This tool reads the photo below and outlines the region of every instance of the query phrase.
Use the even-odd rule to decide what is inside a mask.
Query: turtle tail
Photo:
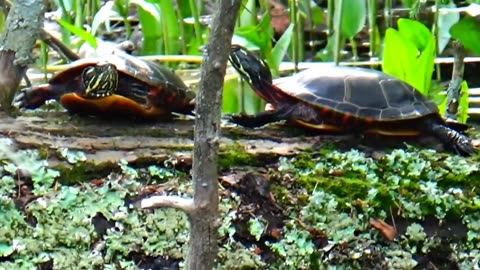
[[[475,151],[470,138],[440,123],[431,123],[431,133],[437,138],[441,141],[447,146],[451,148],[457,153],[464,156],[468,156],[472,155]]]

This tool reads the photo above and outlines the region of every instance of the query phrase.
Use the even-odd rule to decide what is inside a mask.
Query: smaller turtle
[[[278,79],[274,81],[268,65],[251,52],[238,45],[232,45],[229,60],[233,66],[259,96],[270,104],[272,109],[260,113],[256,115],[232,115],[231,121],[242,126],[254,128],[273,122],[288,120],[306,128],[335,133],[369,133],[394,136],[413,136],[426,134],[434,136],[448,147],[463,155],[471,155],[475,151],[470,139],[461,133],[469,127],[463,124],[446,122],[441,116],[435,103],[424,96],[417,90],[405,82],[381,72],[368,69],[345,67],[311,68],[298,73],[292,76]]]
[[[186,114],[193,114],[195,95],[178,76],[166,68],[153,62],[144,61],[128,54],[117,53],[100,57],[80,59],[73,62],[70,67],[54,76],[48,83],[32,87],[22,89],[18,95],[14,98],[13,105],[18,108],[35,109],[41,106],[48,100],[57,99],[68,112],[75,114],[100,116],[131,117],[139,119],[154,120],[169,118],[172,112]]]

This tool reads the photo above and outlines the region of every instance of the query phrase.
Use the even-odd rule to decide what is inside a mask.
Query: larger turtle
[[[440,116],[437,105],[407,83],[381,72],[367,69],[344,67],[311,68],[298,73],[292,76],[278,79],[274,81],[268,65],[251,52],[238,45],[232,45],[229,60],[233,66],[259,96],[272,105],[273,109],[265,111],[255,115],[232,115],[231,122],[247,127],[259,127],[269,123],[284,120],[289,120],[306,128],[332,132],[359,133],[372,133],[376,134],[406,136],[425,134],[432,135],[449,147],[453,148],[458,154],[469,155],[475,151],[470,139],[461,133],[468,128],[465,124],[453,123],[448,123]]]
[[[80,59],[73,62],[70,67],[54,76],[47,84],[22,89],[15,98],[13,103],[17,108],[35,109],[44,104],[47,100],[56,99],[71,113],[101,116],[112,116],[129,117],[152,120],[171,117],[171,112],[186,114],[192,114],[195,95],[178,76],[163,66],[149,61],[145,61],[125,53],[116,52],[115,54],[92,58]]]

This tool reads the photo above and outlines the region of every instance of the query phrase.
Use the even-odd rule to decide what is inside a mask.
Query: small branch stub
[[[169,207],[181,210],[187,213],[187,214],[191,214],[193,210],[193,200],[188,198],[184,198],[176,196],[162,195],[154,196],[142,200],[139,207],[146,209],[151,209],[165,207]]]

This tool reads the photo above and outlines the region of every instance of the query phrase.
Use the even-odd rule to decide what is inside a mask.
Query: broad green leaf
[[[161,21],[163,29],[163,37],[165,48],[165,54],[178,54],[180,50],[180,39],[179,22],[176,14],[174,5],[174,1],[166,1],[162,0],[158,2],[160,7],[161,13]]]
[[[428,95],[431,84],[432,76],[434,69],[435,47],[435,42],[432,36],[430,41],[427,45],[424,50],[419,52],[421,54],[417,58],[415,62],[415,68],[411,71],[412,77],[411,81],[407,81],[410,83],[416,88],[426,95]]]
[[[419,22],[414,20],[400,18],[398,21],[398,30],[406,39],[410,40],[419,51],[423,51],[430,41],[433,36],[429,29],[423,24]]]
[[[256,0],[247,0],[242,2],[246,3],[245,4],[243,10],[240,15],[239,18],[239,25],[240,27],[247,26],[255,26],[257,23]]]
[[[353,38],[356,34],[362,30],[365,25],[367,15],[366,0],[343,0],[343,7],[341,16],[342,18],[342,32],[343,36],[349,39]]]
[[[470,16],[466,16],[458,22],[451,27],[450,32],[453,38],[460,40],[464,47],[469,50],[476,54],[480,54],[480,24],[475,18]]]
[[[461,87],[460,97],[458,114],[457,119],[460,123],[466,123],[468,119],[469,101],[469,89],[467,81],[463,81]]]
[[[433,36],[429,30],[421,23],[407,19],[400,19],[398,22],[398,31],[394,29],[388,29],[386,34],[382,67],[384,72],[405,81],[417,89],[427,96],[431,85],[431,76],[433,72],[435,52],[435,41]]]
[[[75,35],[79,37],[83,40],[89,43],[92,47],[97,48],[97,42],[96,37],[92,34],[83,29],[69,23],[68,22],[61,19],[58,19],[59,24],[63,27],[68,30]]]
[[[267,12],[262,18],[259,24],[255,26],[250,26],[240,27],[236,29],[235,34],[244,38],[261,48],[262,55],[267,55],[271,48],[271,42],[273,38],[273,29],[271,25],[270,16]]]
[[[414,66],[417,53],[417,50],[413,43],[405,39],[397,30],[391,28],[386,31],[384,46],[383,59],[382,66],[383,72],[393,76],[402,80],[406,80],[408,76],[407,72],[411,71]]]
[[[144,37],[143,46],[143,54],[147,55],[150,54],[159,54],[163,52],[163,41],[162,43],[163,31],[161,21],[161,12],[160,7],[156,4],[143,0],[132,0],[131,3],[138,5],[138,11],[140,23],[141,24]]]
[[[272,73],[275,77],[278,73],[279,66],[288,50],[288,48],[292,39],[294,24],[290,24],[289,26],[281,37],[277,42],[273,48],[267,59],[268,59],[268,63],[272,72]]]

